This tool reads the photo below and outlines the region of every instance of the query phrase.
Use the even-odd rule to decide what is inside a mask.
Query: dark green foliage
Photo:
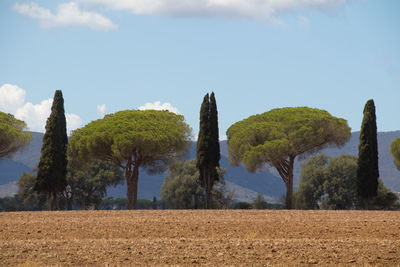
[[[235,204],[233,208],[236,209],[252,209],[252,204],[247,202],[239,202],[235,203]]]
[[[363,113],[364,114],[361,127],[359,147],[357,177],[357,192],[360,198],[364,200],[366,208],[368,208],[368,204],[371,199],[377,195],[378,181],[379,176],[378,157],[377,128],[376,123],[375,106],[373,100],[369,100],[366,104]]]
[[[13,153],[22,149],[26,145],[28,144],[31,138],[31,133],[23,132],[24,128],[26,128],[25,122],[18,120],[11,114],[0,112],[0,159],[4,157],[9,156]]]
[[[34,188],[36,181],[36,175],[24,172],[17,182],[18,186],[18,195],[23,202],[24,209],[29,210],[40,210],[44,209],[44,205],[46,198],[46,194],[35,191]]]
[[[64,102],[61,90],[57,90],[55,93],[51,110],[51,113],[46,123],[46,131],[44,135],[40,161],[38,167],[38,172],[35,187],[35,191],[47,193],[49,202],[49,209],[53,210],[57,209],[57,194],[63,191],[67,185],[66,181],[67,167],[67,156],[66,156],[68,140],[66,129],[66,122],[64,108]]]
[[[357,193],[355,188],[357,164],[357,157],[349,155],[343,155],[331,158],[330,162],[326,167],[325,172],[326,178],[323,185],[324,189],[323,194],[324,192],[325,196],[322,202],[322,207],[326,209],[353,209],[358,207],[358,200]]]
[[[179,209],[196,209],[202,207],[205,202],[205,195],[199,180],[199,172],[196,166],[195,160],[191,160],[187,161],[177,161],[172,164],[162,186],[161,191],[162,199],[167,203],[168,207],[171,207]],[[223,176],[227,170],[219,168],[216,169],[219,179],[219,183],[211,190],[212,200],[210,203],[209,208],[226,208],[229,203],[226,202],[230,201],[226,197],[226,190]]]
[[[296,107],[294,108],[283,108],[271,110],[262,114],[255,115],[234,124],[227,130],[229,154],[229,161],[233,166],[237,166],[241,163],[251,172],[264,168],[266,163],[274,167],[280,175],[286,186],[286,197],[285,204],[287,209],[292,209],[293,173],[294,163],[296,156],[305,156],[312,153],[329,146],[343,146],[351,136],[350,130],[346,120],[332,116],[327,111],[305,107]]]
[[[388,210],[399,210],[400,208],[400,203],[398,198],[396,194],[392,192],[386,187],[384,185],[381,179],[378,179],[378,183],[377,196],[372,199],[371,204],[371,208],[377,210],[377,209]]]
[[[72,199],[75,205],[76,206],[85,209],[91,208],[98,209],[99,205],[106,194],[106,190],[108,186],[114,186],[123,183],[124,178],[123,173],[118,166],[114,164],[97,160],[95,160],[90,165],[80,169],[77,169],[70,166],[68,171],[67,180],[69,186],[71,186]]]
[[[206,208],[210,207],[212,199],[212,189],[214,185],[219,179],[217,169],[219,167],[220,153],[219,137],[218,118],[218,112],[214,93],[212,92],[210,97],[206,94],[201,105],[200,116],[200,125],[196,152],[196,165],[199,171],[201,184],[205,191],[206,199]]]
[[[325,169],[329,161],[329,157],[323,154],[319,154],[312,157],[306,162],[301,166],[301,173],[300,178],[299,185],[297,189],[294,194],[295,204],[296,209],[319,209],[319,201],[324,193],[324,183],[326,179]]]
[[[20,195],[16,195],[12,196],[3,198],[0,198],[0,210],[1,212],[8,211],[21,211],[25,210],[24,207],[23,200],[18,196]]]
[[[400,170],[400,138],[398,138],[392,142],[390,147],[392,156],[394,160],[394,162],[398,170]]]
[[[168,174],[165,178],[164,182],[161,189],[161,193],[162,199],[166,201],[169,206],[172,206],[178,209],[184,209],[199,208],[200,201],[203,197],[203,191],[200,182],[199,177],[199,173],[195,165],[194,159],[189,161],[176,161],[170,166]]]
[[[331,158],[321,154],[312,157],[302,165],[301,178],[299,186],[294,195],[295,203],[295,207],[299,209],[356,209],[360,207],[360,199],[358,198],[356,182],[357,172],[357,157],[345,154],[340,156]],[[378,191],[378,195],[371,199],[370,208],[377,209],[394,209],[396,206],[397,197],[385,187],[379,179]]]
[[[197,168],[202,168],[207,164],[209,160],[208,156],[208,145],[210,137],[209,136],[209,129],[208,125],[209,119],[209,94],[205,94],[201,107],[200,112],[200,122],[199,133],[197,142],[196,155],[196,164]]]
[[[215,171],[215,167],[219,167],[219,162],[221,157],[220,152],[219,134],[218,119],[218,115],[217,106],[214,93],[213,91],[210,96],[210,101],[209,122],[209,136],[210,136],[208,152],[209,154],[209,161],[210,163],[214,168]]]

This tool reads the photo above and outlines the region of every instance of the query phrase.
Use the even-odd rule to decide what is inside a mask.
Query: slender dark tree
[[[64,191],[67,184],[66,180],[67,166],[67,158],[66,154],[67,150],[68,139],[66,131],[66,122],[64,110],[64,102],[61,90],[56,90],[54,97],[50,115],[46,123],[46,131],[43,139],[43,143],[41,151],[41,156],[38,168],[38,172],[35,187],[35,191],[46,193],[47,195],[49,210],[57,210],[57,194]]]
[[[205,192],[206,201],[205,202],[205,208],[207,209],[211,207],[211,198],[213,185],[219,180],[218,177],[217,167],[219,167],[220,153],[218,122],[218,115],[216,102],[214,93],[212,91],[211,98],[208,93],[204,97],[200,112],[200,127],[197,145],[196,166],[199,170],[201,184]]]
[[[374,101],[369,99],[366,104],[363,113],[364,114],[361,127],[359,149],[359,153],[357,175],[357,191],[358,195],[364,202],[366,210],[368,208],[370,200],[377,195],[379,173],[378,162],[378,153],[377,132],[375,108]]]

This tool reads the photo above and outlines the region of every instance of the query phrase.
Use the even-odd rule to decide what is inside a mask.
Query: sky
[[[220,137],[224,139],[229,126],[252,115],[262,113],[274,108],[304,106],[328,110],[332,115],[346,119],[353,131],[360,131],[363,107],[368,99],[375,99],[378,131],[400,131],[399,110],[400,86],[400,1],[396,0],[141,0],[39,0],[29,1],[0,0],[0,111],[11,113],[28,123],[29,130],[43,132],[50,109],[55,90],[63,90],[68,130],[73,130],[102,117],[106,114],[128,109],[165,109],[184,115],[187,123],[192,127],[194,138],[198,135],[200,105],[205,94],[214,91],[218,105]]]

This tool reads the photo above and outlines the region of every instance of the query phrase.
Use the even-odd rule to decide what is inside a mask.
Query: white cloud
[[[20,4],[16,3],[14,6],[14,10],[19,13],[30,17],[38,20],[40,25],[45,28],[62,27],[75,27],[86,26],[94,30],[107,31],[116,29],[117,27],[112,21],[102,15],[98,13],[86,11],[82,11],[79,7],[77,3],[73,2],[63,3],[58,5],[56,13],[54,15],[49,9],[43,8],[33,2],[28,3],[30,4]]]
[[[30,102],[26,103],[17,110],[15,114],[16,118],[20,119],[26,122],[29,128],[29,130],[34,131],[41,132],[45,132],[45,127],[46,121],[50,114],[52,102],[52,99],[47,99],[38,104],[35,105]]]
[[[277,18],[280,14],[305,10],[329,11],[337,9],[345,5],[349,0],[189,0],[98,0],[78,0],[80,4],[90,7],[94,7],[98,6],[116,10],[128,10],[134,14],[147,15],[161,15],[181,17],[217,17],[237,19],[248,19],[280,24],[282,21]]]
[[[176,114],[180,114],[180,113],[177,108],[176,108],[171,105],[172,104],[167,102],[162,104],[161,103],[160,101],[155,101],[157,102],[151,103],[149,102],[144,104],[144,105],[139,107],[138,109],[141,110],[167,110]]]
[[[67,114],[65,115],[67,124],[67,130],[68,134],[72,133],[70,132],[77,129],[78,128],[82,127],[83,123],[81,119],[78,115],[74,114]]]
[[[101,116],[99,117],[104,117],[105,113],[106,115],[107,109],[106,104],[101,104],[103,105],[98,105],[97,108],[98,114]]]
[[[20,106],[21,107],[24,103],[26,94],[24,90],[15,85],[8,84],[4,84],[4,85],[0,87],[0,111],[14,114]]]
[[[219,137],[219,140],[222,141],[227,141],[227,136],[225,135],[223,135]]]
[[[26,91],[22,89],[15,85],[5,84],[0,87],[0,110],[4,112],[12,113],[17,118],[22,120],[26,122],[28,127],[30,131],[45,132],[45,127],[48,116],[49,117],[53,100],[51,98],[43,100],[40,104],[34,104],[30,102],[25,102]],[[68,133],[82,126],[82,120],[78,115],[74,114],[66,114],[67,128]]]

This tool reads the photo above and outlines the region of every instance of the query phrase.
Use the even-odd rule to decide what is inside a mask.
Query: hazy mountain
[[[235,167],[229,166],[227,155],[228,155],[227,142],[222,140],[221,145],[221,166],[227,169],[225,179],[227,182],[227,187],[236,192],[236,198],[240,200],[247,200],[254,199],[257,193],[263,194],[266,198],[271,197],[279,197],[285,194],[285,186],[281,179],[277,176],[275,171],[271,167],[267,172],[249,173],[243,166]],[[33,172],[33,169],[37,164],[40,158],[40,153],[42,142],[43,134],[39,133],[33,133],[33,137],[31,143],[27,146],[23,152],[16,153],[11,159],[6,158],[0,161],[0,189],[1,195],[13,193],[9,190],[16,192],[16,187],[12,182],[16,182],[23,172]],[[400,131],[393,132],[384,132],[378,133],[379,151],[379,159],[380,175],[386,186],[390,187],[393,191],[400,191],[400,173],[396,168],[390,153],[390,145],[392,141],[400,136]],[[151,199],[155,196],[160,199],[160,189],[164,179],[165,174],[149,175],[143,170],[140,170],[139,185],[139,198],[144,198]],[[354,132],[348,143],[342,149],[332,148],[321,151],[330,156],[336,156],[345,153],[355,155],[358,153],[359,132]],[[126,185],[121,185],[114,188],[109,188],[108,195],[114,197],[126,197]],[[297,185],[299,178],[301,161],[296,163],[295,168],[295,185]],[[191,159],[195,157],[195,153],[196,143],[193,144],[187,159]]]
[[[400,131],[394,131],[390,132],[378,132],[378,143],[379,165],[380,178],[381,178],[386,186],[390,188],[394,191],[399,192],[400,190],[400,171],[396,167],[390,152],[390,145],[395,139],[400,137]],[[360,132],[353,132],[350,140],[346,143],[344,147],[340,149],[334,148],[329,148],[322,151],[321,152],[327,155],[332,156],[337,156],[343,154],[358,155],[358,150],[359,138]],[[295,169],[296,185],[300,174],[300,164],[297,164]]]

